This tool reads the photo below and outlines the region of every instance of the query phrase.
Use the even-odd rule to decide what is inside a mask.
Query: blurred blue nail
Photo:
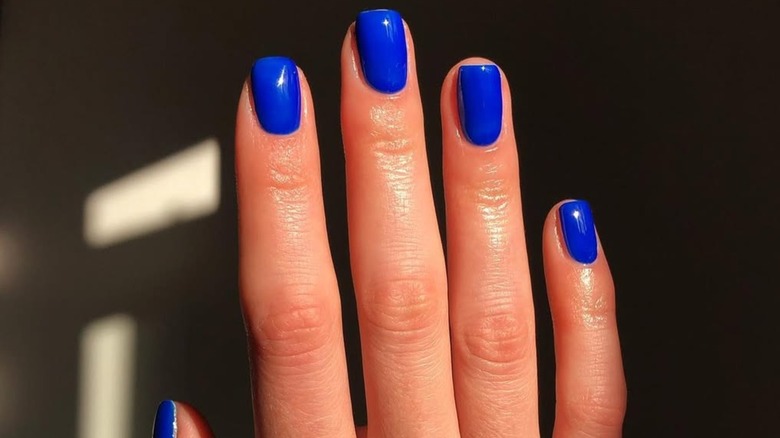
[[[573,259],[581,263],[589,264],[595,261],[598,254],[596,233],[592,213],[589,205],[586,201],[578,200],[574,200],[562,204],[559,209],[559,213],[563,238],[569,253]]]
[[[177,429],[176,426],[176,407],[174,402],[170,400],[166,400],[161,402],[157,410],[153,430],[153,438],[175,438]]]
[[[301,100],[300,85],[297,67],[291,59],[284,57],[265,57],[257,60],[252,67],[251,74],[251,85],[255,110],[259,121],[264,130],[272,134],[284,135],[293,133],[299,128],[301,116]]]
[[[370,86],[378,91],[388,94],[399,92],[405,87],[407,79],[407,48],[405,32],[402,18],[398,12],[391,10],[380,9],[361,12],[357,17],[355,29],[358,49],[364,75]]]
[[[460,67],[458,77],[458,100],[461,125],[467,139],[473,144],[479,146],[487,146],[493,144],[498,138],[501,132],[503,103],[502,98],[502,87],[500,71],[496,65],[489,64],[485,65],[465,65]]]

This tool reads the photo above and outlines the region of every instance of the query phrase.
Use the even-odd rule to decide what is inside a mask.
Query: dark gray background
[[[619,291],[619,319],[629,390],[627,437],[767,436],[776,431],[777,393],[778,288],[768,275],[777,265],[777,146],[777,54],[769,31],[776,23],[768,2],[591,1],[587,2],[511,1],[385,2],[146,0],[4,0],[0,36],[0,232],[13,253],[13,269],[0,284],[0,399],[0,436],[19,438],[74,436],[77,428],[78,336],[85,323],[105,315],[123,311],[137,318],[140,330],[133,436],[148,436],[157,401],[170,397],[191,402],[207,415],[218,437],[249,437],[252,429],[247,363],[237,294],[235,205],[232,148],[235,103],[253,58],[276,53],[293,57],[306,72],[314,94],[320,132],[329,225],[343,296],[356,419],[365,420],[346,236],[344,181],[339,122],[339,52],[343,35],[358,10],[374,6],[399,8],[415,35],[434,183],[441,212],[438,94],[443,75],[459,59],[476,54],[500,63],[512,85],[521,152],[524,205],[537,306],[542,434],[549,435],[553,419],[553,348],[540,259],[540,229],[548,208],[563,197],[589,198]],[[83,198],[97,187],[212,135],[222,145],[222,202],[217,214],[102,250],[87,247],[81,236]]]

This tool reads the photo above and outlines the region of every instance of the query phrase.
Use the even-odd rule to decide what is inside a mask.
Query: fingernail
[[[251,74],[251,85],[255,109],[259,122],[264,130],[272,134],[284,135],[293,133],[299,128],[301,115],[301,98],[299,77],[296,65],[291,59],[284,57],[265,57],[257,60],[252,67]]]
[[[399,92],[405,87],[407,79],[407,45],[403,21],[400,14],[396,11],[384,9],[362,11],[357,17],[355,28],[358,49],[364,75],[370,86],[378,91],[388,94]]]
[[[581,263],[589,264],[595,261],[598,254],[596,233],[592,213],[588,202],[581,200],[574,200],[562,204],[559,209],[560,222],[564,241],[569,253],[573,259]]]
[[[164,400],[158,407],[155,418],[153,430],[153,438],[175,438],[177,430],[176,423],[176,407],[174,402],[170,400]]]
[[[464,65],[460,67],[458,75],[458,100],[461,125],[467,139],[473,144],[479,146],[487,146],[493,144],[498,138],[501,132],[503,104],[502,99],[502,88],[500,71],[496,65],[488,64],[484,65]]]

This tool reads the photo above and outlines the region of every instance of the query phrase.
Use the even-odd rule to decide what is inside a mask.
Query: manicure
[[[560,222],[564,241],[569,253],[572,258],[581,263],[589,264],[595,261],[598,254],[596,233],[592,213],[589,205],[586,201],[578,200],[574,200],[562,204],[559,209]]]
[[[464,65],[460,67],[458,75],[458,100],[461,125],[466,138],[473,144],[479,146],[487,146],[493,144],[498,138],[501,132],[503,104],[502,97],[502,87],[500,71],[496,65],[488,64],[484,65]]]
[[[364,76],[371,87],[383,93],[388,94],[399,92],[405,87],[407,79],[407,45],[403,21],[400,14],[396,11],[384,9],[363,11],[357,16],[355,28],[358,49]]]
[[[301,116],[301,104],[300,85],[297,67],[291,59],[284,57],[265,57],[257,60],[252,67],[251,74],[251,85],[254,102],[254,107],[260,124],[264,130],[272,134],[283,135],[294,133],[299,128]]]
[[[165,400],[159,405],[157,410],[153,428],[153,438],[176,438],[177,427],[176,426],[176,407],[174,402],[170,400]]]

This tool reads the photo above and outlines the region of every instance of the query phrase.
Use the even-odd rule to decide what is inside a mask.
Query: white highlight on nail
[[[137,330],[135,320],[126,314],[116,314],[93,321],[81,333],[80,348],[81,353],[80,364],[78,438],[129,438],[131,434],[131,423],[135,367]]]
[[[84,207],[84,239],[91,247],[104,247],[167,228],[183,221],[187,221],[214,213],[218,208],[220,200],[220,163],[219,144],[215,138],[209,138],[184,150],[122,177],[97,189],[87,196]]]

